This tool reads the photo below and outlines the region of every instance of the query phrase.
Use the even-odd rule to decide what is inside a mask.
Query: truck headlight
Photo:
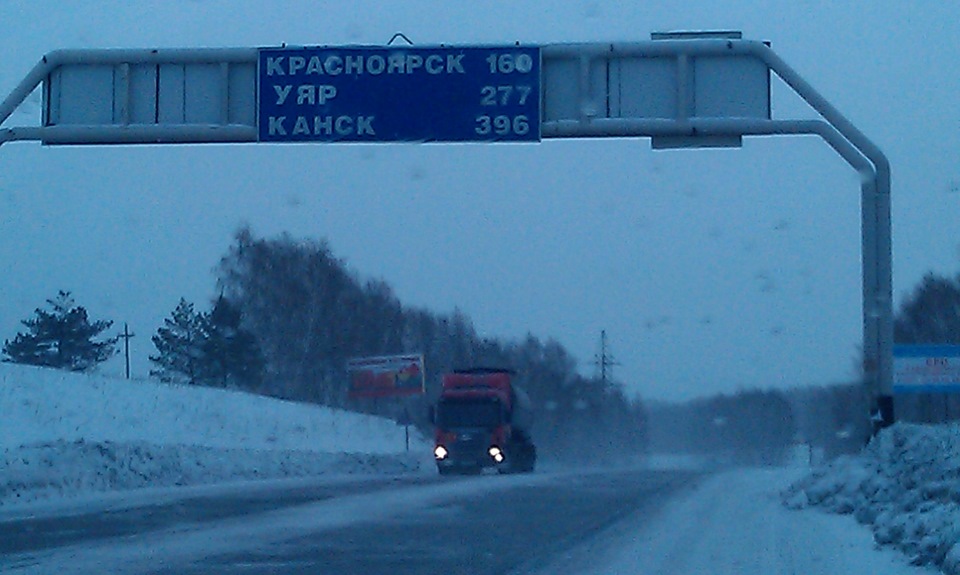
[[[495,446],[491,446],[488,451],[488,454],[498,463],[503,462],[504,458],[503,452],[499,447]]]
[[[446,458],[448,454],[448,450],[442,445],[437,445],[434,451],[435,458],[438,460],[442,460]]]

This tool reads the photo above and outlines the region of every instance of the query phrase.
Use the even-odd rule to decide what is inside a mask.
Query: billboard
[[[893,388],[895,393],[905,393],[960,392],[960,346],[954,345],[894,345],[894,384]]]
[[[346,366],[350,376],[350,386],[349,397],[354,398],[369,398],[420,394],[424,393],[425,379],[423,356],[419,354],[369,357],[350,360]]]

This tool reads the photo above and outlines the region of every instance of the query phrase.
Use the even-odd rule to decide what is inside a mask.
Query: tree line
[[[698,398],[682,404],[663,404],[651,407],[651,426],[654,431],[651,441],[657,451],[694,454],[707,457],[718,463],[768,465],[780,463],[794,439],[796,424],[792,407],[782,391],[746,390],[730,395],[723,394],[704,398]]]
[[[683,403],[651,403],[648,407],[650,418],[650,447],[654,452],[683,453],[705,457],[719,464],[780,465],[792,457],[813,457],[813,450],[825,458],[858,451],[870,435],[870,426],[867,416],[869,403],[865,388],[861,383],[782,389],[744,389],[732,394],[723,394],[698,398]],[[797,449],[809,449],[808,453],[799,453]]]
[[[869,418],[870,399],[863,381],[851,381],[830,386],[804,387],[778,391],[746,390],[734,394],[702,398],[679,404],[652,404],[648,406],[650,414],[651,444],[656,451],[677,451],[700,454],[714,454],[727,460],[757,462],[782,457],[798,442],[810,445],[828,457],[859,450],[872,433]],[[929,272],[901,302],[894,316],[894,341],[898,344],[945,344],[960,345],[960,275],[951,278]],[[945,393],[917,393],[895,395],[895,413],[899,421],[938,423],[960,419],[960,395]],[[863,358],[855,358],[860,365]]]
[[[170,317],[152,338],[158,353],[149,357],[154,366],[150,374],[162,381],[220,387],[248,387],[257,383],[262,373],[263,360],[254,337],[240,326],[241,314],[226,298],[219,297],[210,312],[195,312],[192,304],[182,299]],[[13,340],[6,340],[3,347],[3,361],[87,373],[117,353],[118,335],[109,337],[102,334],[113,325],[113,320],[91,320],[85,307],[76,304],[71,292],[60,290],[56,296],[47,300],[48,309],[36,308],[33,317],[22,321],[27,331],[18,333]]]
[[[544,453],[590,452],[600,457],[613,453],[636,452],[643,450],[646,414],[641,400],[629,397],[622,386],[579,375],[575,360],[559,342],[529,334],[518,340],[479,337],[469,317],[457,308],[447,314],[402,304],[386,281],[361,278],[336,257],[325,240],[296,239],[286,234],[273,238],[258,238],[247,228],[239,230],[218,267],[218,289],[244,311],[244,325],[257,336],[265,359],[264,385],[258,392],[293,399],[387,415],[397,407],[388,403],[350,400],[346,364],[350,358],[407,353],[423,353],[426,370],[426,394],[407,406],[416,424],[428,428],[427,407],[439,394],[441,374],[457,369],[478,366],[510,368],[518,372],[518,381],[531,398],[536,412],[535,436]]]
[[[538,421],[534,430],[546,453],[574,452],[599,456],[641,452],[650,441],[658,448],[728,455],[740,461],[771,462],[798,440],[810,442],[834,453],[859,447],[869,432],[866,397],[862,383],[779,391],[749,390],[676,404],[656,404],[648,408],[639,398],[628,396],[622,385],[580,375],[574,359],[559,342],[529,334],[516,340],[479,337],[467,314],[457,309],[445,314],[402,304],[384,280],[363,278],[334,255],[326,241],[290,237],[257,238],[249,228],[240,229],[216,268],[218,293],[205,312],[182,298],[151,339],[157,352],[150,356],[151,376],[166,382],[240,389],[269,396],[391,416],[399,415],[397,403],[350,400],[347,364],[352,357],[422,352],[427,370],[425,397],[404,406],[417,424],[427,429],[426,406],[438,396],[441,375],[454,369],[476,366],[508,367],[518,372],[519,382],[533,400]],[[91,319],[85,307],[77,305],[69,291],[61,291],[21,324],[27,329],[2,345],[3,361],[86,372],[115,355],[118,336],[105,336],[113,321]],[[895,316],[896,343],[960,344],[960,279],[929,274],[902,303]],[[897,398],[898,419],[933,422],[954,419],[960,415],[958,398],[929,394]]]
[[[417,425],[428,429],[427,406],[437,398],[442,374],[455,369],[480,366],[511,368],[534,404],[536,421],[533,433],[544,455],[576,452],[582,458],[641,452],[645,443],[646,413],[641,400],[628,396],[621,385],[580,375],[574,358],[559,342],[529,334],[517,340],[480,337],[468,316],[457,308],[447,314],[402,304],[386,281],[362,278],[334,254],[325,240],[297,239],[285,234],[272,238],[257,238],[249,228],[239,230],[216,268],[218,294],[207,312],[182,298],[152,338],[156,353],[150,356],[151,376],[166,382],[232,388],[280,398],[395,417],[404,407]],[[114,323],[107,320],[92,321],[67,291],[47,301],[49,309],[38,308],[33,318],[21,322],[28,329],[3,345],[4,361],[87,372],[116,353],[117,338],[103,335]],[[422,352],[427,370],[425,396],[407,403],[350,399],[347,363],[351,358]]]

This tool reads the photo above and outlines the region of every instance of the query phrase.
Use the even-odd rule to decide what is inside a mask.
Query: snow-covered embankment
[[[0,363],[0,507],[45,500],[69,499],[96,493],[140,488],[206,484],[225,481],[338,474],[414,472],[422,468],[429,448],[424,439],[412,431],[410,454],[405,452],[404,430],[389,420],[231,391],[106,378],[45,369]]]
[[[960,425],[930,426],[898,424],[880,433],[859,455],[841,457],[829,465],[816,470],[784,492],[784,502],[792,508],[819,506],[833,512],[854,515],[859,522],[871,527],[877,544],[894,546],[906,554],[915,565],[937,565],[950,575],[960,575]]]

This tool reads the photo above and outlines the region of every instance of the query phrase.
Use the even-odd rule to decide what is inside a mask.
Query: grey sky
[[[652,152],[648,140],[546,141],[537,145],[272,145],[52,148],[14,142],[0,147],[0,339],[12,338],[24,317],[59,289],[69,289],[96,316],[131,323],[135,373],[145,374],[152,335],[182,296],[203,306],[213,294],[212,268],[244,221],[258,234],[328,238],[335,252],[360,274],[386,279],[404,303],[446,312],[459,305],[483,335],[518,339],[528,331],[563,342],[588,374],[604,328],[619,362],[614,376],[645,397],[674,399],[740,388],[826,383],[852,380],[861,336],[859,186],[854,172],[817,138],[749,138],[741,150]],[[648,40],[650,32],[677,29],[739,29],[750,39],[770,40],[774,49],[888,155],[893,169],[894,285],[897,303],[928,270],[958,272],[960,204],[960,4],[948,2],[695,2],[678,9],[676,2],[261,2],[8,2],[0,3],[0,98],[5,97],[46,52],[60,48],[382,44],[400,30],[418,44],[527,43]],[[784,88],[774,86],[774,116],[782,118],[811,116]],[[39,114],[36,96],[11,121],[22,124]]]

